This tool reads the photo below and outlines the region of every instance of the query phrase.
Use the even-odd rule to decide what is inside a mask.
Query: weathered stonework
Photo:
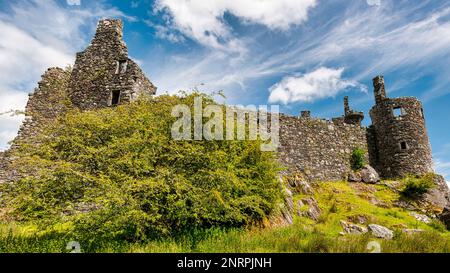
[[[0,183],[4,182],[1,180],[4,179],[6,176],[6,171],[7,165],[6,156],[4,152],[0,152]]]
[[[38,87],[29,96],[25,111],[25,119],[19,130],[18,134],[12,142],[11,148],[7,152],[0,154],[0,183],[8,181],[14,181],[22,177],[13,166],[15,159],[14,153],[24,145],[38,145],[39,143],[37,136],[41,134],[45,127],[51,124],[53,120],[62,115],[72,106],[68,99],[67,92],[67,87],[70,75],[70,71],[59,68],[49,68],[42,77],[41,81],[38,83]]]
[[[373,122],[373,126],[370,131],[371,156],[371,164],[380,172],[383,177],[390,178],[394,178],[403,176],[407,174],[424,174],[433,171],[433,165],[431,149],[425,124],[425,120],[422,103],[417,99],[413,97],[393,98],[395,99],[387,98],[384,83],[383,77],[379,76],[374,79],[376,105],[371,109],[370,114]]]
[[[29,95],[29,99],[25,111],[25,120],[22,125],[16,138],[13,142],[12,149],[24,142],[31,143],[35,141],[35,137],[43,130],[45,126],[53,120],[62,115],[72,106],[67,96],[67,89],[70,73],[70,71],[67,71],[60,68],[49,68],[42,77],[42,78],[34,92]]]
[[[431,152],[421,103],[415,98],[387,98],[383,77],[375,77],[374,82],[376,104],[370,112],[373,123],[369,128],[362,127],[361,123],[364,118],[364,113],[352,110],[349,105],[348,96],[344,100],[344,115],[330,121],[311,118],[311,111],[302,111],[300,117],[280,115],[280,138],[279,157],[281,162],[292,172],[302,173],[308,180],[332,181],[345,179],[350,172],[350,156],[356,147],[367,149],[371,164],[384,178],[395,178],[408,174],[421,174],[433,171]],[[24,143],[31,144],[39,144],[35,137],[43,129],[43,125],[48,124],[70,108],[89,110],[113,106],[129,102],[141,96],[147,97],[155,94],[156,88],[147,78],[137,64],[129,58],[122,31],[123,26],[121,20],[100,20],[94,39],[86,50],[77,54],[75,64],[72,71],[55,68],[49,69],[43,76],[39,86],[30,97],[26,110],[26,119],[17,137],[14,141],[11,150],[0,154],[0,182],[8,181],[17,176],[8,166],[13,159],[9,154]],[[402,111],[398,117],[393,114],[397,111]]]
[[[288,167],[290,171],[300,172],[307,176],[308,180],[325,181],[333,181],[345,179],[346,174],[350,173],[350,159],[353,149],[358,147],[367,149],[366,133],[366,129],[356,125],[342,123],[338,123],[326,120],[314,119],[304,115],[301,117],[283,116],[280,117],[280,140],[279,157],[282,163]]]
[[[0,155],[0,183],[19,179],[21,175],[12,167],[15,160],[14,153],[23,145],[38,145],[39,141],[36,137],[44,130],[46,125],[50,125],[58,117],[62,116],[69,108],[77,108],[81,110],[88,110],[116,105],[129,102],[141,96],[149,96],[155,94],[156,88],[147,78],[137,64],[128,57],[128,51],[123,40],[121,20],[100,20],[95,36],[90,45],[84,52],[78,53],[75,64],[72,70],[64,70],[60,68],[51,68],[46,71],[34,92],[29,97],[25,112],[25,120],[11,146],[10,150]]]
[[[77,54],[75,65],[71,77],[69,87],[69,96],[74,106],[84,110],[88,110],[110,106],[129,102],[143,95],[154,95],[156,92],[156,88],[146,77],[137,64],[128,57],[128,51],[123,40],[122,23],[120,20],[101,20],[98,25],[96,34],[89,47],[83,52]]]

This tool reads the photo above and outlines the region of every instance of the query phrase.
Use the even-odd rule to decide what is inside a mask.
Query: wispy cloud
[[[154,78],[161,90],[171,90],[175,85],[187,87],[194,81],[201,82],[214,89],[234,90],[229,92],[231,97],[238,91],[240,97],[246,96],[246,88],[250,82],[272,78],[279,78],[275,82],[303,71],[311,71],[317,67],[347,67],[348,80],[356,82],[367,81],[377,74],[397,74],[402,75],[390,84],[394,86],[406,85],[426,71],[441,68],[437,74],[447,75],[441,69],[450,70],[446,64],[450,61],[450,8],[442,4],[433,5],[431,1],[424,1],[418,4],[409,4],[405,2],[383,1],[381,6],[361,5],[355,2],[339,1],[340,5],[329,6],[319,3],[307,17],[300,27],[293,27],[288,31],[281,32],[268,28],[254,28],[242,38],[248,51],[246,55],[237,57],[227,52],[207,51],[196,54],[181,55],[176,66],[168,64],[159,67]],[[446,89],[438,88],[429,96],[433,98],[446,94]],[[190,9],[184,9],[183,18],[196,18]],[[225,33],[232,33],[236,30],[228,25]],[[258,90],[264,93],[269,99],[270,89]],[[227,42],[218,39],[214,41],[226,47]],[[448,77],[441,82],[442,88],[450,81]],[[177,13],[173,13],[170,20],[176,20]],[[200,45],[209,42],[199,40]],[[179,31],[180,26],[171,25]],[[255,95],[249,92],[248,96]],[[222,27],[224,23],[219,20]],[[427,5],[434,7],[430,9]]]
[[[440,159],[436,159],[435,162],[435,168],[437,173],[444,176],[446,179],[446,180],[450,182],[450,161],[444,161]]]
[[[166,13],[165,20],[166,25],[176,29],[188,37],[197,41],[206,46],[226,51],[239,52],[246,52],[245,45],[234,35],[231,27],[225,23],[224,17],[227,12],[239,18],[243,22],[249,24],[261,24],[271,29],[288,30],[291,26],[303,23],[308,17],[308,10],[316,5],[317,0],[279,0],[275,1],[245,0],[238,1],[222,0],[211,1],[195,0],[188,1],[184,0],[157,0],[154,6],[154,11]]]
[[[365,92],[368,91],[366,87],[359,83],[351,80],[343,79],[342,76],[344,69],[343,68],[335,69],[325,67],[321,67],[311,72],[297,76],[291,76],[283,78],[282,81],[272,86],[270,89],[269,103],[280,103],[287,104],[295,102],[311,102],[320,99],[334,97],[339,93],[351,88],[358,89]]]
[[[74,5],[78,6],[81,5],[81,0],[67,0],[67,4],[70,5]]]

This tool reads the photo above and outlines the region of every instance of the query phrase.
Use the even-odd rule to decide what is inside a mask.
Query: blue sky
[[[0,0],[0,112],[24,108],[28,94],[35,88],[40,77],[47,67],[73,64],[75,53],[84,49],[94,34],[97,21],[102,17],[122,18],[125,24],[124,35],[131,57],[138,61],[150,79],[159,89],[159,94],[197,88],[209,92],[224,90],[229,104],[280,104],[283,112],[296,115],[302,110],[311,110],[314,116],[328,118],[342,115],[342,96],[349,95],[352,108],[366,112],[365,125],[371,124],[367,113],[373,104],[371,79],[380,73],[385,76],[389,96],[417,96],[423,101],[437,170],[450,180],[450,128],[448,120],[450,112],[450,3],[446,0],[418,1],[396,0],[235,0],[155,0],[130,1],[120,0],[106,1],[68,0]],[[23,117],[18,116],[0,115],[0,149],[7,149],[7,142],[13,139]]]

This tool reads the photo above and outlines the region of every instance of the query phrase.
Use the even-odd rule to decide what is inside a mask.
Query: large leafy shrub
[[[176,119],[171,116],[173,106],[183,104],[193,107],[195,94],[180,97],[164,95],[150,100],[140,100],[129,105],[82,113],[75,111],[71,112],[54,125],[50,126],[42,137],[42,144],[38,147],[24,146],[17,154],[16,166],[19,172],[28,174],[21,181],[8,186],[6,205],[13,209],[12,213],[18,220],[33,221],[46,228],[63,224],[78,238],[120,238],[130,240],[138,240],[182,233],[190,230],[217,227],[240,227],[263,222],[274,209],[281,196],[281,191],[277,176],[279,169],[274,153],[260,152],[260,141],[176,141],[171,138],[171,126]],[[212,99],[203,95],[205,105],[214,103]]]

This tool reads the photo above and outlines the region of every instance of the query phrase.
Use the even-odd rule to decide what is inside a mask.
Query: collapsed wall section
[[[54,120],[63,115],[71,106],[70,102],[67,95],[67,87],[70,75],[70,71],[59,68],[51,68],[46,71],[34,92],[30,94],[25,111],[25,119],[22,124],[16,137],[12,142],[11,148],[7,151],[0,154],[0,183],[5,182],[14,181],[20,178],[20,174],[13,166],[15,159],[15,154],[25,145],[37,145],[41,142],[38,137],[47,126],[51,125]]]
[[[70,75],[70,71],[59,68],[49,68],[42,76],[37,88],[30,95],[25,110],[25,120],[20,128],[17,136],[12,144],[12,150],[23,142],[32,143],[36,141],[36,136],[41,133],[45,126],[58,117],[62,116],[71,106],[70,102],[67,95],[67,88]]]

